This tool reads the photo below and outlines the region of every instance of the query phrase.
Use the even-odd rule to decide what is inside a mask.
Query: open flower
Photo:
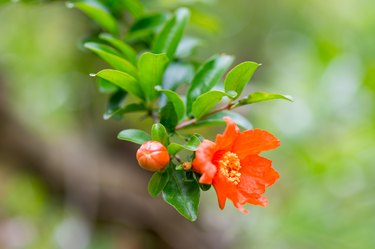
[[[270,186],[279,178],[279,174],[273,169],[271,161],[258,155],[260,152],[270,150],[277,147],[281,144],[278,139],[268,132],[260,129],[248,130],[241,132],[233,120],[229,117],[223,117],[227,124],[224,134],[217,135],[215,143],[208,140],[204,140],[197,149],[195,158],[193,161],[193,169],[201,174],[200,183],[205,184],[213,184],[216,191],[220,208],[223,209],[227,198],[231,200],[237,209],[245,213],[249,212],[241,206],[248,203],[256,205],[266,206],[268,202],[264,196],[260,196],[265,192],[266,187]]]

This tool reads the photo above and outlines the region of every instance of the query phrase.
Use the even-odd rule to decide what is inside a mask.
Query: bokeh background
[[[159,0],[143,2],[151,9],[173,8],[177,5],[189,5],[194,9],[190,31],[203,38],[205,45],[198,50],[197,59],[204,59],[214,53],[223,52],[236,55],[236,62],[250,60],[262,63],[247,91],[263,91],[293,95],[295,103],[276,101],[258,104],[238,110],[247,116],[254,126],[269,130],[282,140],[282,147],[267,153],[282,177],[266,194],[271,204],[266,208],[247,206],[251,214],[243,215],[228,203],[224,211],[219,210],[213,190],[202,194],[199,220],[194,224],[180,218],[171,207],[147,196],[147,180],[150,175],[138,168],[134,160],[135,146],[115,140],[118,131],[128,127],[146,128],[151,122],[140,123],[133,115],[121,121],[102,121],[106,97],[97,91],[95,81],[87,75],[107,66],[93,55],[82,49],[80,42],[89,35],[93,25],[81,12],[66,8],[63,1],[24,3],[3,1],[0,9],[0,248],[9,249],[23,248],[96,249],[119,248],[239,248],[283,248],[366,249],[375,248],[375,166],[373,157],[375,153],[375,0],[320,1],[276,0],[188,1]],[[223,127],[201,131],[211,140]],[[193,26],[206,26],[205,33]]]

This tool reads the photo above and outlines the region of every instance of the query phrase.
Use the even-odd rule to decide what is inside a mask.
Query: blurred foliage
[[[250,215],[244,216],[228,206],[224,213],[217,208],[214,197],[202,203],[201,217],[206,223],[226,227],[228,236],[237,241],[231,248],[375,248],[375,240],[372,233],[375,224],[375,201],[372,197],[375,191],[375,172],[372,156],[375,151],[374,103],[375,85],[375,38],[373,34],[375,26],[375,2],[370,0],[326,1],[285,1],[237,0],[233,1],[216,1],[215,7],[203,5],[214,1],[182,1],[194,5],[198,10],[216,17],[211,20],[219,20],[220,35],[211,33],[207,35],[206,46],[200,49],[202,57],[217,51],[225,51],[236,56],[238,61],[249,59],[263,63],[254,77],[256,90],[264,89],[264,84],[269,84],[268,89],[293,95],[296,103],[260,104],[250,112],[249,118],[256,127],[266,128],[282,139],[282,147],[273,155],[274,167],[281,173],[281,179],[269,193],[270,205],[265,209],[252,206]],[[90,26],[87,19],[77,12],[67,10],[62,3],[39,6],[12,4],[1,6],[0,69],[10,83],[12,106],[20,116],[38,132],[50,137],[58,129],[61,135],[78,125],[80,111],[73,108],[91,109],[96,112],[95,116],[102,112],[103,103],[101,98],[93,100],[94,88],[85,74],[101,68],[91,55],[82,53],[76,47],[83,31]],[[46,191],[30,199],[32,207],[29,212],[18,203],[10,198],[8,204],[1,203],[1,209],[7,207],[7,212],[1,211],[1,225],[5,217],[27,217],[30,212],[38,216],[38,202],[53,203],[53,197]],[[21,185],[34,180],[21,176],[14,191],[28,192]],[[176,1],[144,1],[156,8],[159,3],[172,8]],[[93,241],[106,237],[106,231],[91,237]],[[58,215],[47,223],[51,226],[63,218]],[[40,233],[44,239],[49,237],[50,233]],[[42,219],[44,215],[35,217],[35,221]],[[13,188],[6,188],[10,195]],[[104,248],[111,248],[104,241]],[[48,95],[40,93],[48,90]],[[5,191],[2,186],[1,197]],[[62,213],[58,207],[56,213]]]

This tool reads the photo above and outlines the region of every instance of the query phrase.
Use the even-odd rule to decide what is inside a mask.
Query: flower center
[[[239,171],[241,168],[240,161],[237,155],[236,154],[229,151],[225,152],[218,162],[219,168],[219,172],[228,179],[228,180],[236,185],[240,182],[240,178],[241,174]]]

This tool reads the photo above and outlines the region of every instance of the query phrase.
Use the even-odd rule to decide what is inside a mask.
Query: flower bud
[[[136,154],[136,157],[140,166],[145,169],[151,171],[156,171],[164,169],[168,164],[170,159],[167,149],[160,142],[154,141],[147,141],[139,148]]]

